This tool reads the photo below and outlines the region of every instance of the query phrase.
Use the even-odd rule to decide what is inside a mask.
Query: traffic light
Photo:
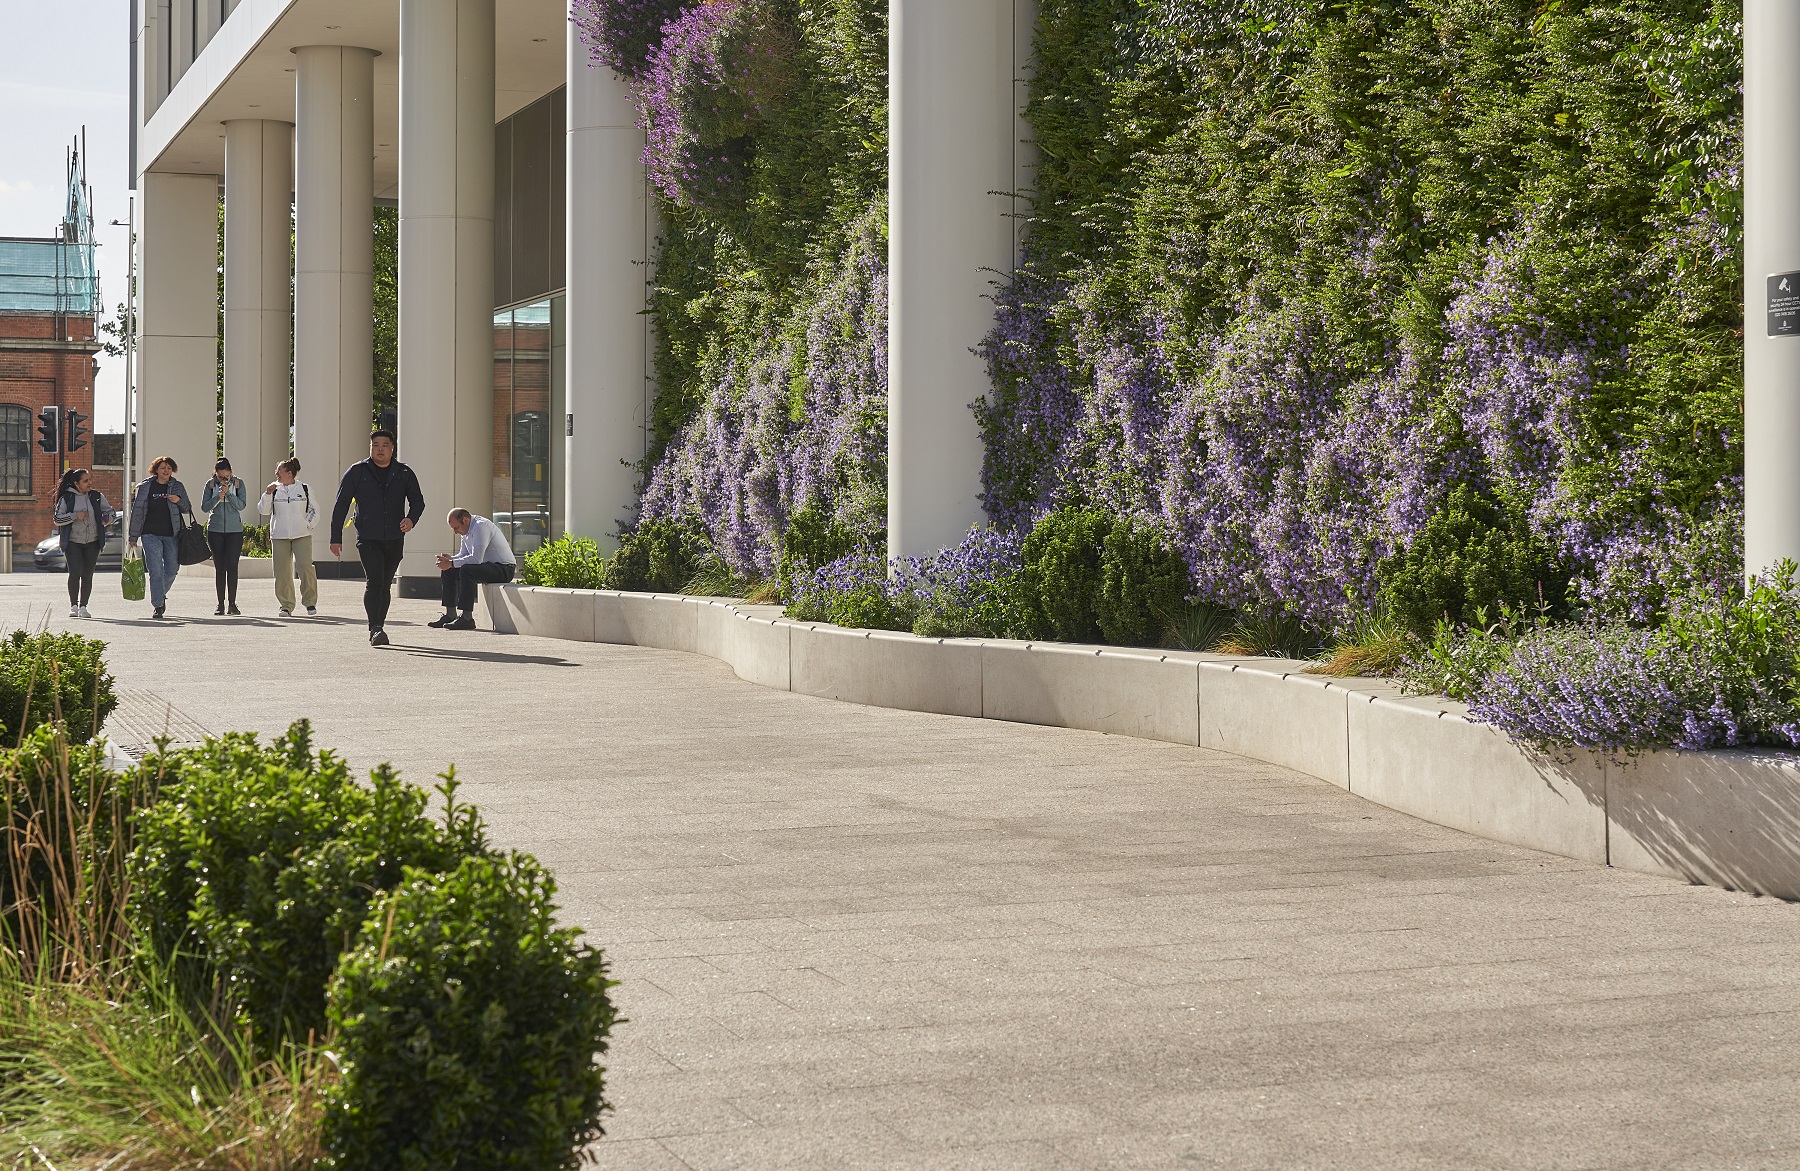
[[[53,405],[42,407],[38,414],[39,424],[37,429],[40,437],[37,442],[45,453],[57,453],[60,449],[60,428],[59,407]]]
[[[88,431],[83,425],[90,418],[73,407],[66,411],[67,438],[66,450],[70,452],[78,450],[86,445]]]

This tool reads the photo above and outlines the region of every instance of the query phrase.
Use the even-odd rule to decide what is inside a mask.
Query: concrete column
[[[634,518],[638,473],[633,466],[645,457],[647,406],[645,307],[651,206],[641,157],[645,140],[626,83],[609,68],[593,64],[573,24],[568,32],[567,243],[567,333],[568,357],[565,480],[565,531],[614,547],[620,523]]]
[[[490,514],[493,488],[493,284],[495,72],[494,0],[400,0],[399,372],[399,458],[416,470],[427,504],[425,520],[409,540],[402,576],[436,581],[435,553],[451,551],[453,537],[443,517],[452,506]]]
[[[217,455],[217,301],[218,177],[148,172],[142,176],[143,224],[141,231],[139,413],[140,423],[138,472],[141,478],[152,459],[166,455],[177,460],[179,478],[192,488],[203,483]]]
[[[248,486],[269,482],[290,449],[290,333],[292,322],[290,264],[293,128],[289,123],[265,120],[226,121],[224,451]]]
[[[372,49],[336,45],[297,48],[297,170],[295,196],[294,450],[303,465],[302,479],[331,499],[344,469],[366,455],[373,414],[373,194]],[[315,540],[314,560],[329,563],[332,559],[322,540]],[[323,533],[330,508],[322,507],[318,532]]]
[[[1745,136],[1745,572],[1756,573],[1787,557],[1800,560],[1800,403],[1800,317],[1786,314],[1780,322],[1770,320],[1774,297],[1784,294],[1771,279],[1778,274],[1800,273],[1800,69],[1800,5],[1790,0],[1746,0],[1743,11]],[[1790,292],[1800,288],[1800,275],[1789,278]]]
[[[984,516],[979,502],[982,443],[970,406],[988,387],[983,362],[971,352],[992,325],[992,283],[1013,268],[1017,129],[1015,0],[893,0],[890,10],[890,242],[888,542],[890,556],[925,554],[955,542]]]

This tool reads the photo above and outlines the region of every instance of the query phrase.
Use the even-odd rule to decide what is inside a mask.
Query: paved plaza
[[[388,650],[366,647],[356,584],[326,583],[322,619],[276,621],[269,582],[244,583],[245,618],[213,619],[209,571],[179,579],[165,624],[118,600],[116,574],[100,578],[94,620],[72,625],[110,643],[110,665],[131,702],[121,735],[139,734],[157,694],[171,731],[279,730],[301,716],[358,767],[389,759],[421,784],[452,762],[502,844],[532,851],[556,871],[566,913],[611,955],[624,1015],[608,1062],[612,1113],[600,1165],[630,1171],[819,1168],[1792,1168],[1800,1158],[1800,908],[1496,845],[1393,813],[1286,770],[1221,754],[1096,734],[864,708],[743,684],[718,662],[681,653],[425,629],[433,605],[397,602]],[[9,624],[68,626],[61,578],[27,573],[0,578],[0,606]]]

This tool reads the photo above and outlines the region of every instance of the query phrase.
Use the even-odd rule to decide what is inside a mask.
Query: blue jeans
[[[161,608],[165,605],[168,588],[179,571],[178,545],[176,537],[145,533],[140,535],[150,598],[154,607]]]

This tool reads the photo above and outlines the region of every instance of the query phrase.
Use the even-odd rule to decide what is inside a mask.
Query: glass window
[[[12,404],[0,404],[0,496],[29,496],[32,492],[33,437],[33,413],[28,407]]]
[[[561,403],[556,325],[559,310],[551,299],[495,314],[494,448],[494,522],[506,533],[516,553],[528,553],[552,537],[553,485],[557,483],[562,431],[553,427]]]

